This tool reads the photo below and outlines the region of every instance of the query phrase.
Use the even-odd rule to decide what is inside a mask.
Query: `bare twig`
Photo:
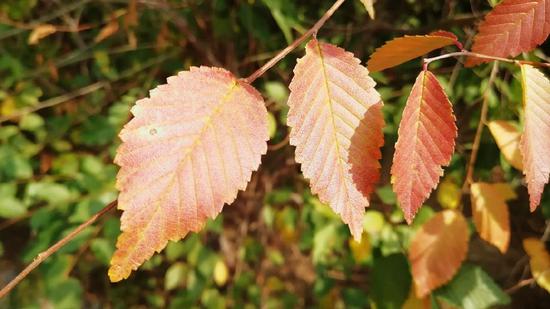
[[[316,33],[343,3],[346,0],[337,0],[314,25],[314,26],[293,42],[260,68],[246,78],[244,78],[244,81],[250,84],[281,60],[292,51],[296,48],[303,42],[312,35]]]
[[[483,99],[480,118],[476,131],[471,153],[470,158],[467,169],[466,178],[462,188],[462,192],[466,192],[468,187],[473,181],[473,172],[477,158],[478,153],[481,140],[481,136],[487,119],[488,105],[490,91],[496,77],[498,70],[498,61],[494,61],[493,65],[488,83],[483,93]]]
[[[488,55],[477,53],[471,52],[466,50],[462,50],[462,51],[444,54],[436,57],[430,58],[423,58],[424,65],[428,65],[430,63],[434,61],[441,60],[447,58],[465,56],[491,60],[495,61],[499,61],[517,64],[526,64],[539,67],[545,67],[550,68],[550,63],[544,62],[539,62],[523,60],[517,60]]]
[[[117,202],[116,200],[110,203],[97,213],[85,222],[80,225],[75,229],[73,231],[43,252],[39,253],[35,259],[13,279],[5,286],[0,290],[0,299],[7,295],[10,291],[32,271],[37,267],[50,256],[61,248],[69,242],[79,234],[83,230],[95,222],[99,218],[117,206]]]
[[[35,106],[21,109],[15,113],[0,117],[0,124],[9,120],[15,119],[30,113],[60,104],[81,96],[85,95],[105,87],[110,84],[109,83],[134,76],[137,73],[147,68],[162,62],[174,56],[177,50],[175,50],[152,60],[135,69],[131,69],[122,73],[115,79],[108,81],[100,81],[83,87],[69,93],[58,96],[39,103]]]

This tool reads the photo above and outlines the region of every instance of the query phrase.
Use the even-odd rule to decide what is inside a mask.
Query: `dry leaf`
[[[516,56],[523,52],[528,52],[544,42],[550,33],[550,0],[504,0],[496,6],[486,15],[484,21],[478,26],[478,33],[474,38],[474,43],[472,47],[472,51],[477,53],[506,58]],[[476,65],[492,60],[473,57],[469,57],[466,62],[467,67]]]
[[[112,18],[100,31],[94,40],[96,44],[97,43],[98,43],[118,32],[119,28],[119,24],[118,19],[114,18]]]
[[[434,50],[447,46],[455,44],[461,48],[462,46],[454,34],[444,31],[437,31],[428,35],[406,36],[396,38],[387,42],[373,53],[370,58],[367,65],[369,71],[374,72],[385,70],[426,54]]]
[[[419,74],[408,98],[398,130],[398,136],[391,171],[391,181],[400,206],[408,223],[411,223],[415,215],[422,204],[429,196],[431,191],[436,187],[443,172],[442,166],[448,165],[454,152],[455,140],[457,133],[457,129],[451,104],[435,76],[427,70]]]
[[[374,20],[375,19],[375,15],[374,4],[375,0],[361,0],[361,1],[364,5],[367,11],[370,18]]]
[[[193,68],[168,78],[168,83],[151,91],[150,98],[138,100],[132,110],[134,117],[121,131],[120,136],[123,142],[117,151],[115,162],[121,167],[117,177],[117,187],[120,191],[118,207],[124,211],[121,218],[121,233],[117,242],[117,249],[112,258],[108,276],[114,282],[124,279],[155,252],[161,251],[166,245],[168,240],[177,241],[191,231],[200,231],[208,218],[215,218],[220,212],[224,204],[233,202],[239,190],[245,189],[253,171],[258,168],[262,154],[266,153],[268,134],[266,109],[260,94],[251,86],[237,79],[226,70],[206,67]]]
[[[57,29],[54,25],[48,24],[41,24],[34,28],[30,34],[28,38],[28,43],[29,45],[33,45],[37,44],[40,40],[50,35],[56,33]]]
[[[409,259],[417,297],[422,299],[429,294],[435,289],[450,281],[459,269],[466,256],[469,238],[467,222],[461,213],[451,210],[446,210],[436,214],[420,228],[412,238],[409,249]]]
[[[509,245],[510,235],[510,227],[508,207],[506,201],[517,197],[514,191],[507,183],[498,183],[494,184],[486,183],[473,183],[471,186],[471,199],[473,220],[480,237],[498,248],[504,254],[507,250]]]
[[[550,255],[546,249],[544,244],[538,239],[534,238],[528,238],[523,240],[523,245],[525,250],[530,258],[530,264],[531,272],[536,281],[538,285],[550,292]]]
[[[290,85],[288,123],[291,128],[290,143],[296,146],[296,160],[300,163],[304,176],[309,179],[313,193],[318,194],[321,202],[328,203],[349,227],[356,241],[361,239],[364,210],[369,204],[367,195],[372,192],[379,177],[380,165],[378,161],[381,157],[380,148],[383,144],[383,134],[382,129],[384,122],[381,110],[382,104],[381,98],[374,88],[375,82],[369,77],[368,72],[352,54],[334,45],[318,42],[314,39],[306,45],[306,55],[299,60],[294,70],[295,75]]]
[[[499,120],[489,122],[488,126],[501,152],[506,160],[515,168],[519,170],[523,170],[522,158],[519,146],[521,134],[514,122]]]
[[[520,148],[523,158],[523,172],[526,178],[530,200],[530,207],[531,211],[535,210],[539,204],[545,185],[549,182],[550,172],[550,82],[540,71],[529,65],[521,65],[524,113],[524,131],[520,143]]]

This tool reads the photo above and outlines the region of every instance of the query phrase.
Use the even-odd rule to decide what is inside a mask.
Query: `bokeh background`
[[[456,152],[438,190],[434,192],[411,226],[406,226],[389,183],[389,171],[400,115],[415,78],[421,68],[420,59],[373,75],[385,103],[383,110],[386,122],[382,177],[364,221],[366,232],[362,243],[355,243],[339,218],[313,195],[293,158],[294,148],[288,145],[287,110],[286,102],[293,66],[304,51],[301,46],[253,84],[263,93],[270,113],[270,140],[268,153],[245,191],[200,233],[188,235],[184,240],[170,244],[122,283],[110,284],[106,272],[119,232],[119,211],[111,211],[35,270],[7,298],[0,300],[1,308],[187,308],[191,307],[284,308],[299,307],[376,308],[423,307],[411,295],[411,276],[406,255],[409,239],[418,227],[440,209],[463,207],[465,215],[470,216],[469,197],[460,192],[480,111],[482,92],[489,78],[490,64],[463,70],[459,60],[448,59],[431,65],[452,100],[459,129]],[[333,1],[253,0],[1,0],[0,5],[0,282],[2,286],[35,257],[118,196],[113,184],[118,169],[112,162],[119,140],[116,134],[129,119],[132,104],[169,76],[195,65],[223,66],[238,76],[247,76],[312,26]],[[543,237],[550,214],[550,198],[547,191],[539,208],[533,215],[528,212],[528,199],[521,175],[502,158],[489,132],[485,128],[474,176],[476,180],[509,182],[516,190],[518,198],[510,203],[512,239],[506,255],[479,238],[472,224],[468,257],[461,272],[468,274],[436,291],[426,303],[435,308],[491,306],[533,308],[549,306],[550,294],[535,284],[517,285],[531,276],[521,242],[524,237]],[[360,1],[348,0],[318,33],[318,38],[347,48],[365,63],[374,49],[393,37],[409,34],[423,34],[439,29],[453,31],[469,47],[477,24],[496,1],[476,0],[377,1],[375,21],[370,19]],[[490,96],[489,119],[518,119],[521,106],[521,88],[516,67],[503,64]],[[476,295],[465,295],[462,286],[476,286]],[[544,47],[533,53],[545,60]]]

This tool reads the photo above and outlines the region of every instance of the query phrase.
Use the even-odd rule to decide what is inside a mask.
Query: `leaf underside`
[[[550,0],[504,0],[499,4],[490,12],[486,16],[483,22],[478,26],[478,33],[475,37],[472,52],[505,58],[518,56],[521,52],[528,52],[544,42],[550,33]],[[468,57],[465,65],[469,67],[492,60],[472,57]]]
[[[432,190],[436,187],[443,172],[442,166],[448,165],[454,151],[457,129],[451,104],[435,76],[427,70],[419,74],[408,98],[398,130],[398,136],[391,171],[393,188],[408,223],[411,223],[415,215]]]
[[[488,126],[502,154],[507,161],[515,168],[519,170],[523,170],[522,158],[521,153],[519,148],[521,133],[514,124],[513,122],[500,120],[496,120],[488,123]]]
[[[498,183],[494,184],[488,183],[473,183],[471,186],[471,197],[473,221],[481,238],[494,245],[504,254],[507,250],[509,245],[510,235],[510,227],[508,207],[506,201],[510,199],[516,198],[516,194],[508,184],[504,183]]]
[[[368,72],[352,54],[331,44],[321,43],[313,39],[306,45],[306,55],[299,60],[294,70],[295,75],[290,85],[288,123],[291,128],[290,143],[296,146],[296,159],[301,165],[304,176],[309,179],[313,194],[318,194],[321,201],[329,204],[349,227],[355,239],[360,239],[362,232],[362,221],[365,207],[369,205],[368,194],[372,192],[379,177],[380,165],[378,161],[381,156],[380,148],[383,144],[383,116],[381,111],[382,103],[379,95],[374,88],[375,82],[369,77]]]
[[[137,101],[132,110],[134,117],[119,134],[123,142],[118,150],[115,161],[121,168],[117,176],[117,187],[120,191],[118,207],[124,211],[121,218],[121,233],[117,242],[117,249],[112,258],[109,276],[112,282],[124,279],[155,252],[164,249],[168,240],[177,241],[191,231],[199,231],[207,219],[216,217],[225,203],[233,202],[239,190],[244,190],[254,170],[258,168],[262,154],[266,153],[268,136],[267,121],[267,112],[260,94],[249,85],[237,80],[227,71],[217,68],[199,67],[168,78],[168,83],[151,91],[150,97]]]
[[[387,42],[381,47],[379,48],[371,55],[367,65],[369,72],[375,72],[385,70],[426,54],[437,49],[454,44],[461,47],[461,45],[454,34],[444,31],[438,31],[427,35],[408,36],[408,35],[391,40]]]
[[[453,277],[460,267],[466,256],[468,248],[468,239],[469,239],[467,222],[461,213],[451,210],[446,210],[438,213],[422,226],[416,233],[411,240],[409,251],[409,259],[417,296],[422,298],[438,287],[448,282]]]
[[[544,187],[549,182],[550,171],[550,81],[538,70],[528,65],[521,65],[524,108],[524,131],[520,143],[520,148],[523,158],[523,172],[526,178],[527,185],[530,198],[530,207],[531,211],[535,210],[540,202]]]

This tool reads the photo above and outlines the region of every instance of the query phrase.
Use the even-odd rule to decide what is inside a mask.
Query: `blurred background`
[[[549,293],[534,283],[521,285],[522,280],[532,278],[521,240],[529,236],[540,238],[547,228],[544,220],[550,218],[550,198],[547,190],[540,207],[531,215],[528,210],[528,198],[520,173],[504,160],[488,130],[484,130],[474,178],[480,181],[510,183],[519,195],[510,203],[512,243],[505,255],[479,238],[472,224],[468,258],[461,270],[464,276],[435,291],[424,304],[411,293],[411,277],[406,254],[410,237],[420,225],[441,209],[463,207],[466,216],[470,216],[469,196],[460,194],[468,158],[479,117],[482,92],[488,80],[491,64],[465,70],[454,58],[431,64],[453,103],[459,129],[456,152],[442,182],[410,226],[406,225],[389,183],[389,171],[401,113],[410,90],[421,67],[419,59],[373,75],[383,99],[386,124],[382,177],[363,222],[366,231],[361,243],[352,242],[348,229],[341,220],[312,194],[295,161],[286,125],[288,87],[296,61],[304,52],[301,46],[253,84],[264,96],[270,115],[269,151],[245,191],[199,234],[191,234],[153,257],[123,282],[110,284],[106,272],[119,232],[119,211],[112,211],[37,268],[7,297],[0,301],[1,308],[199,308],[275,308],[310,307],[335,308],[465,307],[469,308],[494,307],[540,308],[550,305]],[[112,162],[119,140],[116,134],[129,119],[132,104],[169,76],[195,65],[220,66],[244,78],[311,27],[333,2],[329,0],[307,1],[279,0],[1,0],[0,5],[0,282],[2,286],[40,253],[118,196],[113,184],[118,169]],[[406,34],[424,34],[437,29],[450,30],[469,48],[476,24],[497,1],[415,0],[376,1],[376,20],[371,20],[360,0],[348,0],[318,33],[318,38],[344,47],[365,63],[371,53],[388,39]],[[517,120],[521,109],[521,88],[516,67],[502,64],[489,99],[489,119]],[[475,295],[465,295],[461,286],[475,286]],[[533,53],[545,60],[544,47]]]

